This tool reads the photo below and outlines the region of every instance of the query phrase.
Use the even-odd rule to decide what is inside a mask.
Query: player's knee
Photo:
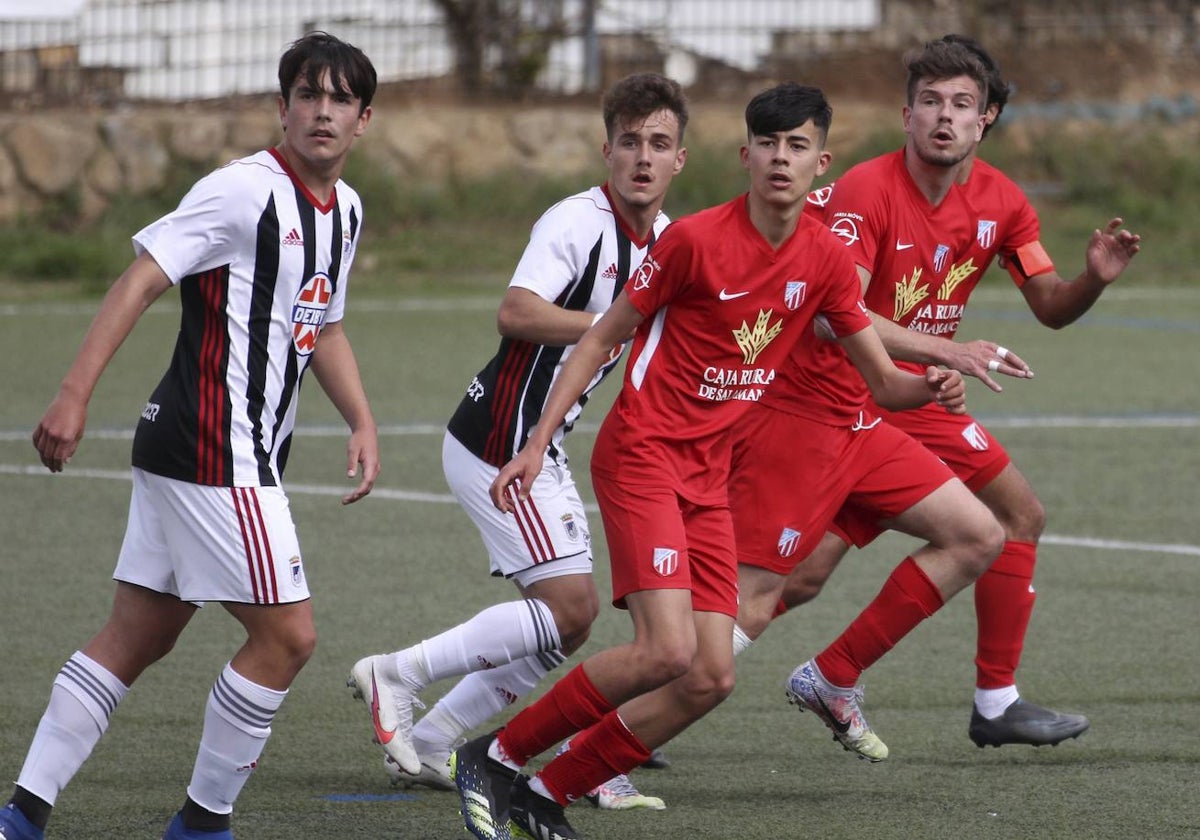
[[[311,657],[316,649],[317,637],[315,626],[310,623],[290,626],[283,632],[273,635],[272,640],[282,663],[287,662],[293,672],[298,672]]]
[[[1007,537],[1005,529],[993,516],[980,516],[970,533],[966,543],[967,550],[965,554],[967,572],[976,578],[983,574],[1003,549]]]
[[[568,654],[579,648],[589,637],[591,628],[599,613],[599,600],[594,588],[577,592],[574,597],[556,599],[549,604],[562,645],[561,649]]]
[[[696,650],[694,641],[688,643],[685,639],[652,645],[648,644],[635,645],[636,659],[642,673],[650,676],[654,683],[661,685],[683,676],[688,673],[694,659]]]

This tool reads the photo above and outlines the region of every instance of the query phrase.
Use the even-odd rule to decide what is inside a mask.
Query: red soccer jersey
[[[669,487],[695,504],[720,504],[726,497],[730,428],[747,406],[763,397],[800,333],[818,313],[824,315],[837,335],[849,335],[870,324],[861,300],[858,279],[838,244],[818,222],[802,217],[793,236],[774,251],[749,220],[746,195],[680,220],[669,226],[624,290],[634,306],[646,317],[635,336],[622,390],[601,429],[592,457],[592,471],[620,478],[623,482]]]
[[[1052,270],[1053,266],[1040,244],[1040,223],[1036,212],[1021,189],[1000,170],[984,161],[975,159],[969,178],[962,188],[977,217],[977,224],[975,248],[979,256],[975,259],[977,270],[967,287],[962,290],[962,299],[965,305],[966,297],[995,257],[1000,256],[1002,265],[1006,266],[1018,288],[1022,286],[1025,278]]]

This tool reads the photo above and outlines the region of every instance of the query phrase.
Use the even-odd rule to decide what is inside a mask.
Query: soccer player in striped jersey
[[[689,113],[680,85],[657,73],[627,76],[608,91],[602,104],[606,138],[601,151],[609,173],[606,182],[557,202],[537,222],[499,308],[498,325],[502,338],[497,354],[472,378],[443,438],[443,466],[449,486],[479,530],[490,559],[491,574],[513,580],[520,598],[487,608],[458,625],[401,650],[365,657],[353,666],[349,683],[370,708],[374,733],[390,758],[413,743],[423,765],[416,778],[393,772],[399,779],[453,790],[446,761],[459,738],[522,697],[585,641],[598,611],[589,524],[562,444],[595,388],[617,364],[623,347],[618,342],[554,431],[539,474],[513,516],[503,514],[492,505],[488,490],[502,465],[514,457],[542,415],[549,390],[580,337],[610,306],[669,220],[661,210],[672,178],[682,170],[687,156],[682,141]],[[464,676],[413,728],[411,710],[418,693],[433,681]],[[625,796],[620,803],[598,794],[598,804],[661,806],[661,801]]]
[[[59,794],[95,748],[118,704],[142,671],[168,653],[201,603],[218,602],[244,627],[246,640],[219,675],[208,697],[199,749],[183,807],[168,824],[164,840],[230,840],[232,806],[259,759],[277,711],[315,645],[313,613],[297,536],[282,483],[303,374],[310,369],[350,427],[346,474],[358,483],[341,501],[351,504],[369,493],[379,471],[377,431],[351,346],[342,328],[346,287],[361,232],[362,208],[357,194],[340,179],[348,153],[369,124],[377,73],[362,51],[325,33],[312,32],[290,45],[279,62],[281,142],[275,147],[232,162],[197,182],[175,210],[133,236],[136,258],[107,294],[66,377],[32,437],[43,463],[53,473],[65,469],[83,436],[88,402],[104,369],[145,310],[170,288],[178,286],[183,310],[178,338],[168,370],[142,411],[133,446],[133,489],[126,533],[114,574],[117,588],[108,622],[60,669],[10,802],[0,812],[0,836],[7,840],[39,840]]]

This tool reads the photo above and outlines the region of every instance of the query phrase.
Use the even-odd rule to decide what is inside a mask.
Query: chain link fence
[[[990,43],[1046,43],[1058,38],[1141,38],[1196,51],[1198,10],[1193,0],[978,0],[970,4],[936,0],[6,0],[0,4],[0,104],[111,104],[130,100],[186,101],[274,91],[277,60],[284,46],[311,29],[324,29],[362,47],[377,66],[381,81],[475,97],[525,98],[596,91],[627,73],[645,69],[666,72],[688,87],[709,91],[750,79],[770,77],[797,63],[852,49],[892,46],[953,31],[982,33]]]

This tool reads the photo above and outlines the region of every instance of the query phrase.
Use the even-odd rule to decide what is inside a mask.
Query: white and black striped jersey
[[[273,149],[231,162],[197,182],[175,210],[133,236],[137,253],[149,252],[180,291],[182,310],[180,329],[171,364],[142,412],[133,444],[133,465],[155,474],[199,484],[222,486],[278,486],[287,460],[301,381],[323,326],[343,318],[346,283],[361,231],[362,211],[359,195],[339,180],[327,204],[320,204]]]
[[[533,227],[530,239],[509,286],[529,289],[546,300],[569,310],[601,313],[607,310],[669,219],[660,212],[646,241],[638,241],[613,209],[606,187],[595,187],[565,199],[548,209]],[[493,465],[501,466],[515,455],[539,419],[552,384],[573,346],[544,346],[505,337],[490,362],[474,377],[448,425],[449,432],[476,456]],[[570,430],[595,386],[615,367],[620,357],[616,352],[600,370],[555,433],[548,453],[560,464],[566,460],[560,445],[565,434]]]

